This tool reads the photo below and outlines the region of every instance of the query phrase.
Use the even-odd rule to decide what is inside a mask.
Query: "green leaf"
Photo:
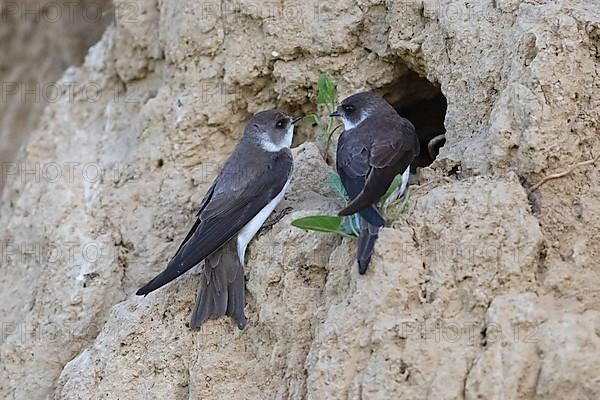
[[[394,179],[392,183],[382,198],[382,202],[385,202],[390,195],[401,185],[402,181],[402,174],[398,174]]]
[[[401,214],[405,212],[410,198],[411,192],[410,194],[410,189],[408,186],[405,195],[405,197],[403,201],[399,206],[397,210],[398,213]]]
[[[388,216],[391,221],[395,220],[402,214],[407,211],[410,198],[411,194],[410,187],[408,187],[406,191],[403,196],[405,196],[400,204],[396,204],[392,203],[387,209],[386,215]]]
[[[319,104],[334,104],[336,95],[336,87],[326,74],[321,74],[318,81],[316,103]]]
[[[343,217],[341,228],[343,232],[350,236],[357,237],[359,236],[360,229],[360,225],[359,218],[358,214],[354,214],[352,215]]]
[[[332,216],[318,215],[320,216],[310,216],[301,218],[294,220],[291,224],[296,227],[302,229],[315,231],[322,232],[338,232],[342,221],[342,217]]]
[[[317,216],[310,216],[297,219],[291,222],[292,226],[305,230],[329,233],[337,233],[343,236],[350,236],[340,228],[343,220],[342,217],[334,216],[319,215]]]
[[[344,187],[339,176],[335,173],[330,173],[327,177],[327,182],[331,189],[343,199],[347,199],[348,198]]]

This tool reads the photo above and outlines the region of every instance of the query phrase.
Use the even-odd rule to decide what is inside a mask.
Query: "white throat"
[[[368,116],[368,113],[364,112],[362,112],[360,116],[360,120],[355,123],[351,122],[351,121],[344,117],[342,117],[342,120],[344,125],[344,129],[347,131],[353,129],[357,126],[361,124]]]
[[[270,152],[278,152],[285,148],[290,148],[292,143],[294,127],[293,125],[290,125],[288,131],[284,137],[279,143],[273,142],[267,133],[262,132],[260,139],[260,146],[264,149]]]

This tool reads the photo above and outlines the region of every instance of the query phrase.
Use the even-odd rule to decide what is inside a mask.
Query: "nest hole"
[[[445,128],[444,123],[447,107],[447,102],[439,87],[416,73],[411,71],[398,79],[390,85],[380,90],[380,94],[392,105],[399,114],[413,123],[420,143],[420,154],[413,162],[411,169],[428,166],[433,162],[439,153],[440,148],[445,144]]]

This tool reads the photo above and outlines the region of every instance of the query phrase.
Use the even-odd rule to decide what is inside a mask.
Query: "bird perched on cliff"
[[[368,267],[379,230],[385,224],[385,220],[375,205],[386,192],[397,175],[403,173],[404,180],[408,179],[410,165],[419,152],[420,148],[415,129],[411,122],[397,114],[393,107],[378,95],[368,92],[362,92],[344,99],[331,115],[342,119],[345,128],[338,141],[336,165],[341,181],[351,200],[347,206],[338,213],[342,216],[348,216],[358,212],[360,216],[360,229],[357,254],[359,273],[364,274]]]
[[[243,136],[203,199],[194,224],[163,272],[137,291],[136,295],[146,295],[170,282],[204,260],[204,266],[199,294],[191,316],[191,327],[196,328],[209,319],[215,319],[223,315],[231,316],[242,330],[246,323],[244,311],[245,302],[244,257],[247,245],[283,197],[290,180],[292,168],[291,147],[294,125],[302,117],[291,117],[274,109],[255,114],[245,128]]]

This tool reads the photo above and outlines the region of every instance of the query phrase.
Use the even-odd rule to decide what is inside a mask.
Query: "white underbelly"
[[[244,258],[246,249],[248,244],[256,234],[262,225],[283,198],[290,181],[288,180],[279,194],[274,198],[249,222],[241,229],[237,237],[237,246],[238,256],[242,265],[244,265]]]

